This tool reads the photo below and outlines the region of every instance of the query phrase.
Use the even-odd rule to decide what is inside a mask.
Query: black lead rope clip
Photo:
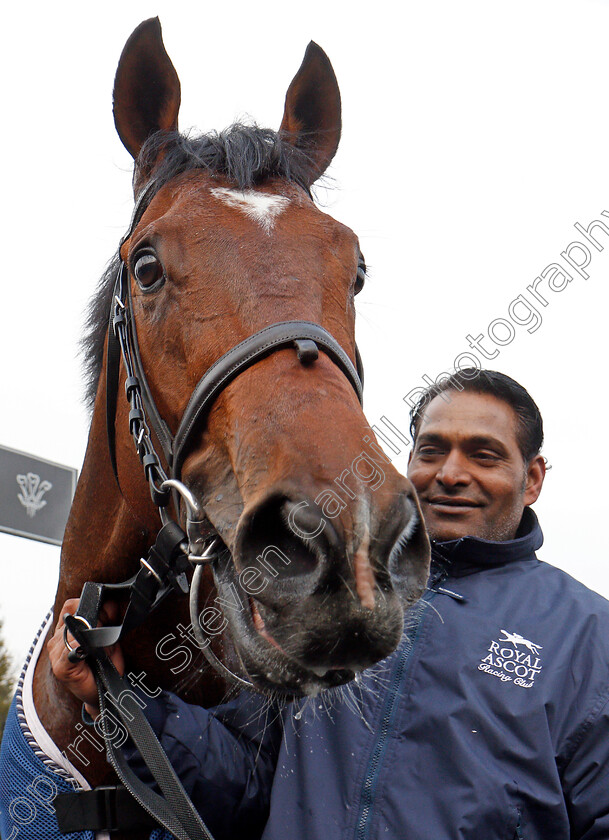
[[[188,559],[188,540],[187,536],[180,526],[172,520],[168,520],[159,531],[154,545],[150,548],[147,560],[141,559],[140,564],[154,577],[161,587],[172,588],[178,593],[187,594],[189,589],[186,572],[190,567]]]
[[[149,550],[147,558],[140,560],[141,567],[138,573],[128,580],[118,584],[86,582],[82,589],[78,611],[75,615],[64,614],[64,643],[69,652],[68,656],[69,662],[78,662],[90,656],[96,658],[105,655],[103,649],[116,643],[124,633],[140,625],[171,591],[187,595],[189,588],[186,572],[191,567],[188,558],[188,539],[181,527],[170,519],[160,530],[154,544]],[[117,626],[97,627],[99,614],[104,598],[109,592],[128,592],[129,600],[122,624]],[[69,631],[75,639],[78,646],[73,647],[66,636]]]

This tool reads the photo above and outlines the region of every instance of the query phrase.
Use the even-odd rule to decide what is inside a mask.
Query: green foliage
[[[2,633],[2,622],[0,619],[0,738],[1,738],[9,708],[12,701],[15,686],[14,669],[10,655],[6,647]]]

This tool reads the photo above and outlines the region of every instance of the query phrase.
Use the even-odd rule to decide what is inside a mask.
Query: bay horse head
[[[360,404],[354,297],[364,281],[365,268],[356,234],[315,206],[309,190],[334,158],[341,132],[340,93],[327,55],[312,41],[287,93],[283,118],[278,132],[238,124],[222,133],[189,138],[178,132],[180,81],[163,45],[158,18],[141,23],[126,44],[117,71],[114,92],[114,120],[122,142],[134,158],[135,215],[90,318],[91,375],[96,394],[90,442],[73,521],[68,526],[65,551],[70,552],[86,518],[89,529],[92,502],[101,505],[96,517],[112,525],[106,556],[114,577],[125,557],[139,557],[142,543],[158,530],[158,518],[129,431],[148,422],[164,471],[191,501],[178,515],[188,518],[192,552],[205,545],[210,533],[217,534],[226,548],[203,575],[203,596],[209,608],[214,591],[225,612],[222,627],[230,635],[239,665],[257,686],[290,694],[310,694],[345,682],[395,649],[403,630],[403,609],[421,596],[428,574],[428,543],[414,491],[408,480],[398,474],[375,441]],[[108,313],[118,290],[111,280],[117,271],[123,284],[120,301],[134,330],[146,420],[120,398],[108,419],[120,493],[109,471],[104,426],[110,386],[102,363]],[[131,388],[123,368],[121,387]]]

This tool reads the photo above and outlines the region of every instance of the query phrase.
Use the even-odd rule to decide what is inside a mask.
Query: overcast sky
[[[130,159],[115,134],[111,110],[112,83],[120,51],[133,28],[146,17],[160,15],[167,49],[182,80],[181,128],[220,129],[246,114],[275,129],[280,123],[285,92],[311,38],[326,50],[335,68],[343,98],[343,140],[331,171],[332,187],[317,191],[324,208],[358,232],[371,277],[358,301],[358,339],[366,367],[366,414],[373,425],[383,416],[405,432],[409,416],[404,397],[472,351],[485,364],[513,376],[528,388],[542,410],[546,431],[545,453],[552,467],[536,508],[547,538],[540,555],[609,597],[606,539],[607,338],[609,249],[597,250],[575,226],[609,217],[609,149],[608,88],[609,1],[605,0],[479,0],[373,3],[310,0],[306,5],[185,2],[106,2],[100,5],[75,2],[12,4],[3,14],[3,214],[0,444],[80,468],[88,430],[77,349],[85,305],[131,214]],[[59,559],[58,548],[0,534],[0,611],[10,647],[21,660],[54,597]],[[586,243],[591,257],[583,278],[560,254],[582,263],[587,256],[572,242]],[[406,469],[406,449],[397,466]],[[609,239],[596,227],[601,245]]]

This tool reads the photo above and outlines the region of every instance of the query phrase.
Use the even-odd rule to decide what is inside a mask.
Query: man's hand
[[[97,686],[93,672],[85,660],[70,662],[68,658],[68,651],[64,642],[64,627],[63,614],[68,613],[74,615],[77,611],[80,599],[69,599],[64,604],[53,636],[48,643],[48,650],[51,667],[55,676],[71,693],[85,704],[86,711],[94,718],[99,714]],[[118,672],[122,675],[124,671],[124,658],[119,644],[105,649],[107,653]],[[100,611],[100,625],[113,623],[118,617],[118,606],[113,603],[107,603]],[[68,631],[67,636],[68,643],[73,647],[77,646],[77,642]]]

